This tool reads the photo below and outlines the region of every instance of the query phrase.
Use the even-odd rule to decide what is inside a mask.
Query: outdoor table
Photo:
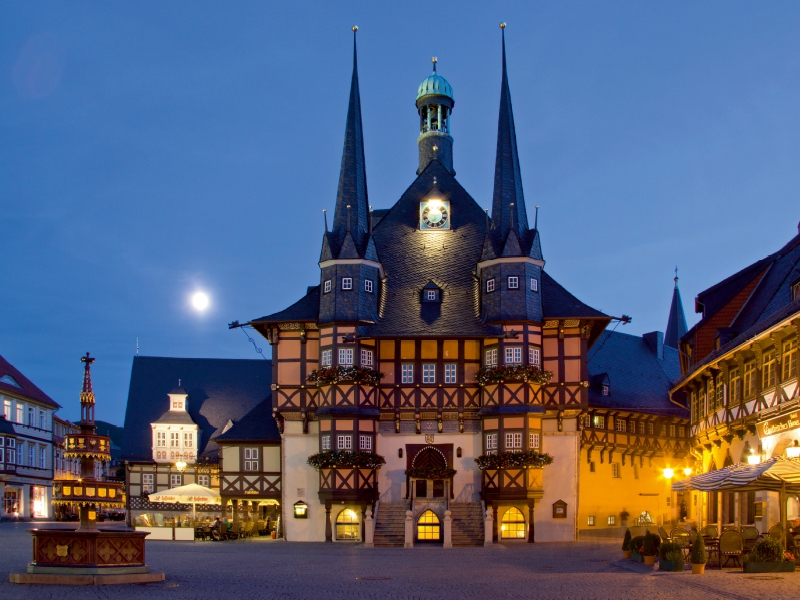
[[[702,536],[704,541],[705,546],[708,554],[716,554],[717,558],[718,566],[721,570],[721,558],[719,550],[719,537]]]

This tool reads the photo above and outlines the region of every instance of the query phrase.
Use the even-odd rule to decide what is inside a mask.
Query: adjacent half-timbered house
[[[671,391],[673,399],[690,407],[693,452],[706,471],[742,462],[757,462],[777,456],[796,455],[800,450],[792,450],[800,438],[800,390],[798,386],[798,336],[800,332],[800,232],[776,252],[754,263],[698,294],[694,306],[703,318],[681,338],[681,378]],[[778,494],[763,492],[730,493],[693,493],[692,510],[694,519],[709,524],[754,524],[763,532],[780,520]],[[800,517],[797,498],[788,501],[788,518]]]

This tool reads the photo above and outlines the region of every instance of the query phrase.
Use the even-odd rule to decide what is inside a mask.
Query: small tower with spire
[[[679,287],[678,267],[675,268],[674,287],[664,342],[665,346],[669,346],[677,349],[681,338],[688,330]]]
[[[433,72],[419,85],[416,103],[420,121],[420,134],[418,139],[419,155],[419,167],[416,174],[421,173],[432,160],[438,160],[451,174],[455,175],[453,164],[453,139],[451,135],[451,116],[454,105],[453,90],[448,81],[437,73],[438,58],[432,56]]]
[[[81,358],[81,362],[84,363],[84,373],[82,390],[80,394],[81,414],[81,419],[80,424],[82,432],[87,433],[93,433],[96,429],[94,418],[95,399],[93,391],[90,368],[92,363],[97,359],[90,357],[89,351]]]

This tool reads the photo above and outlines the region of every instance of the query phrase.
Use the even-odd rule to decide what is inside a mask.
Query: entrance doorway
[[[358,516],[352,509],[345,509],[338,514],[336,521],[336,540],[360,540],[360,526]]]
[[[431,510],[427,510],[423,512],[418,521],[417,528],[417,541],[441,541],[441,525],[438,516]]]
[[[501,522],[501,539],[525,539],[525,521],[523,513],[517,507],[510,507],[503,515]]]

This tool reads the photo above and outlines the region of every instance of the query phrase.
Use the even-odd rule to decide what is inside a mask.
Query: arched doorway
[[[360,540],[360,527],[358,515],[352,509],[345,509],[338,514],[336,521],[336,540]]]
[[[438,448],[430,447],[426,447],[418,452],[414,457],[411,463],[412,468],[445,469],[448,467],[446,457]],[[416,497],[421,498],[432,497],[436,498],[445,496],[445,488],[443,480],[433,480],[417,479],[415,485],[415,493]],[[430,490],[428,486],[432,486]]]
[[[501,522],[501,539],[525,539],[525,521],[523,513],[517,507],[510,507],[503,515]]]
[[[419,517],[417,525],[417,537],[418,541],[441,541],[441,525],[438,516],[431,510],[427,510]]]

